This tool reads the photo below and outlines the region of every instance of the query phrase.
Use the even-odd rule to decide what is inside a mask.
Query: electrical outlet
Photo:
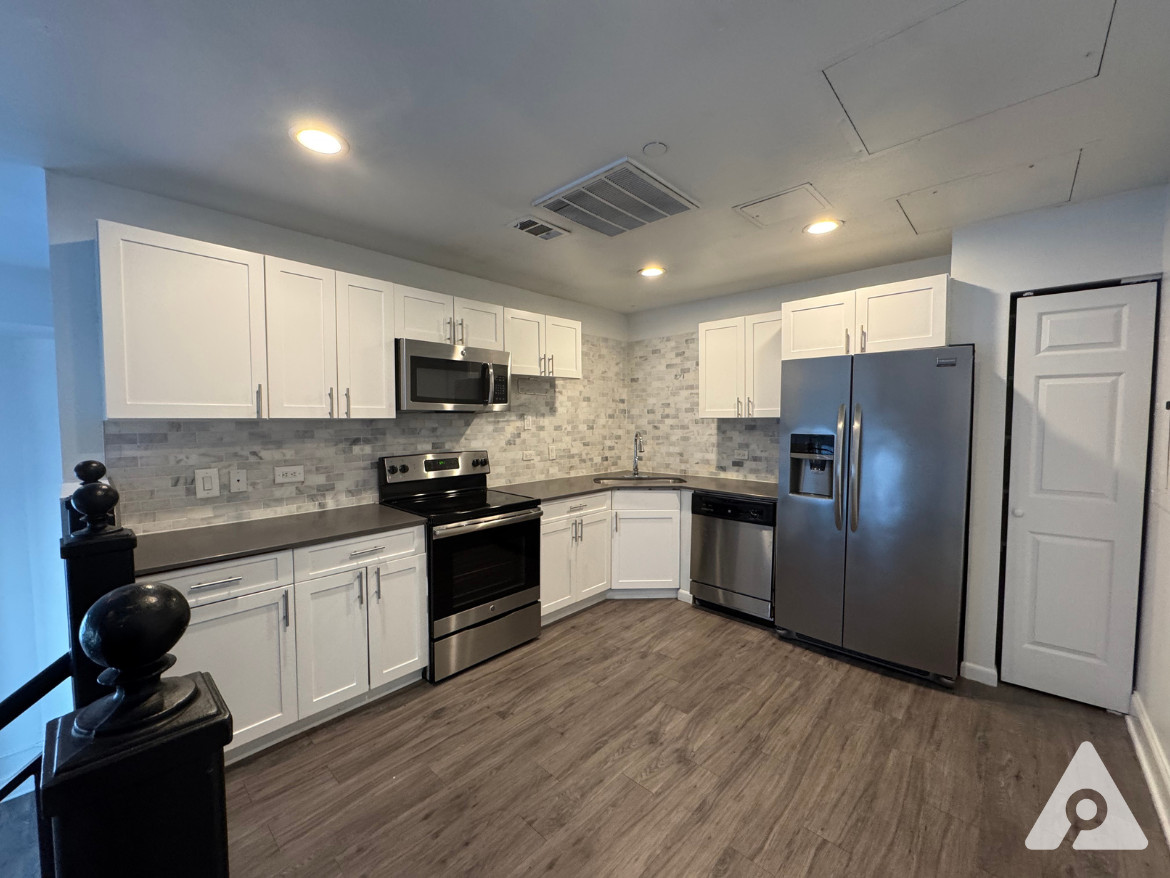
[[[303,465],[285,465],[274,467],[274,480],[276,484],[295,483],[303,483],[305,479],[305,469]]]
[[[234,468],[229,471],[229,489],[231,493],[237,493],[248,491],[247,482],[247,475],[246,470]]]
[[[536,459],[536,455],[534,451],[530,450],[524,450],[523,453],[523,461],[533,461]]]
[[[220,493],[219,472],[217,468],[195,469],[195,479],[196,497],[201,499],[217,497]]]
[[[547,446],[548,460],[555,460],[557,456],[556,451],[556,446],[551,444]]]
[[[534,424],[532,415],[525,415],[523,419],[523,429],[526,431],[532,431]]]

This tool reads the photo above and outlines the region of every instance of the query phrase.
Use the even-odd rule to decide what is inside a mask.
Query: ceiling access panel
[[[795,223],[805,225],[822,216],[829,207],[829,203],[815,189],[810,182],[779,193],[734,206],[733,210],[761,228],[767,228]]]
[[[823,72],[868,153],[872,154],[1097,76],[1099,72],[1116,0],[965,0],[827,67]]]

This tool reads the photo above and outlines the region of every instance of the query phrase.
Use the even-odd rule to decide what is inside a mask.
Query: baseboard
[[[546,626],[572,615],[606,600],[608,592],[601,592],[595,595],[590,596],[580,601],[541,616],[541,623],[542,627]]]
[[[642,589],[611,589],[606,594],[607,599],[676,599],[679,593],[679,589],[667,589],[646,588]]]
[[[1127,726],[1134,744],[1137,756],[1148,785],[1163,833],[1170,843],[1170,761],[1138,693],[1134,691],[1131,703],[1131,712],[1126,718]]]
[[[693,604],[693,596],[689,591],[680,588],[677,595],[677,599],[688,604]]]
[[[960,674],[961,677],[986,685],[993,687],[998,686],[998,674],[996,669],[965,661],[961,663]]]

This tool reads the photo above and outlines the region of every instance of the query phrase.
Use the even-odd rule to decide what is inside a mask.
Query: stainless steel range
[[[540,635],[540,507],[537,499],[486,488],[486,477],[491,468],[487,451],[443,452],[385,457],[378,462],[379,502],[427,519],[429,655],[427,678],[435,683]]]

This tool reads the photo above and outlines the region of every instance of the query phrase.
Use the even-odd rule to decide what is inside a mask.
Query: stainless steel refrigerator
[[[774,616],[777,629],[945,679],[958,676],[962,631],[970,454],[973,347],[951,347],[784,361],[781,374],[780,466],[774,563]]]

